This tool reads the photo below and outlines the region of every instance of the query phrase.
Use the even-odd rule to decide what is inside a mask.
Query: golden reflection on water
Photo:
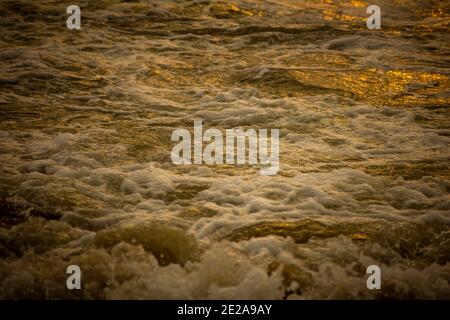
[[[255,11],[247,10],[239,8],[236,4],[232,3],[228,5],[230,11],[248,16],[255,16],[253,15],[262,16],[264,12],[260,11]]]
[[[344,13],[343,13],[342,9],[334,5],[334,0],[327,0],[323,1],[327,5],[326,9],[322,10],[324,20],[338,20],[350,22],[365,21],[366,17],[362,15],[356,16]],[[344,7],[353,7],[358,8],[363,7],[367,7],[368,5],[366,2],[357,0],[350,0],[348,4],[346,5],[348,1],[344,1]],[[361,12],[365,13],[365,10]]]
[[[448,76],[443,74],[402,70],[393,70],[385,71],[373,68],[365,70],[336,72],[330,71],[324,71],[328,75],[323,78],[323,71],[317,72],[296,71],[292,73],[297,80],[302,83],[345,92],[345,94],[360,100],[364,100],[373,103],[380,103],[388,105],[409,106],[424,106],[428,105],[437,106],[446,106],[450,104],[450,99],[442,97],[439,93],[444,93],[449,89],[450,85]]]

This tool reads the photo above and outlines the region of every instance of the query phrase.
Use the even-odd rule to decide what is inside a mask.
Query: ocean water
[[[450,1],[413,0],[378,0],[374,2],[351,0],[122,1],[116,0],[76,1],[81,8],[81,30],[66,30],[66,9],[73,1],[0,1],[0,298],[55,299],[416,299],[450,298],[450,147],[450,35]],[[280,128],[280,170],[276,176],[261,176],[257,165],[174,165],[171,160],[171,133],[177,128],[192,129],[195,120],[202,120],[205,128]],[[66,289],[66,267],[76,263],[82,270],[82,291]],[[382,290],[366,289],[366,267],[379,264],[382,274]],[[381,30],[366,29],[366,7],[372,3],[381,7]]]

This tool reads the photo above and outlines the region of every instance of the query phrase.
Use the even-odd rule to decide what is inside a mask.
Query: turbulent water
[[[450,36],[450,5],[448,1],[412,0],[378,0],[381,11],[381,30],[368,30],[366,23],[368,2],[327,0],[145,1],[122,1],[116,0],[76,1],[81,8],[81,30],[66,29],[66,8],[75,1],[1,1],[0,6],[0,202],[0,298],[183,299],[450,298],[450,148]],[[257,165],[173,165],[171,133],[177,128],[192,129],[195,120],[202,120],[205,128],[280,128],[280,170],[276,176],[261,176]],[[382,274],[382,290],[366,289],[366,267],[379,264]],[[82,269],[82,290],[68,290],[66,268],[74,263]]]

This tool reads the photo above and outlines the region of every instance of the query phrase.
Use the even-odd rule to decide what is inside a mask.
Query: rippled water
[[[66,8],[72,1],[29,1],[0,2],[0,164],[0,298],[258,298],[262,299],[367,298],[450,298],[450,204],[449,39],[450,6],[448,1],[381,0],[382,30],[366,30],[367,2],[358,0],[186,1],[123,1],[115,0],[77,1],[82,11],[82,30],[66,30]],[[280,170],[277,176],[260,176],[258,166],[175,166],[170,159],[171,133],[176,127],[191,129],[195,120],[202,120],[205,127],[228,128],[280,128]],[[79,264],[83,273],[81,292],[66,289],[66,269],[69,264]],[[382,290],[367,290],[365,268],[374,263],[382,269]]]

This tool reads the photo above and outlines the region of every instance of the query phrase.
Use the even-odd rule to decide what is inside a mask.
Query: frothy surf
[[[363,1],[187,1],[78,1],[82,11],[82,30],[66,30],[65,21],[66,4],[59,1],[21,1],[1,1],[0,151],[0,298],[178,299],[450,298],[449,175],[449,78],[448,3],[436,1],[377,1],[382,11],[382,29],[366,30],[367,2]],[[204,130],[279,128],[279,170],[275,176],[261,176],[257,165],[205,164],[178,165],[171,161],[171,133],[178,128],[191,128],[194,121],[203,121]],[[83,291],[66,289],[66,268],[73,263],[83,271]],[[365,268],[373,263],[382,269],[382,290],[367,290]]]

